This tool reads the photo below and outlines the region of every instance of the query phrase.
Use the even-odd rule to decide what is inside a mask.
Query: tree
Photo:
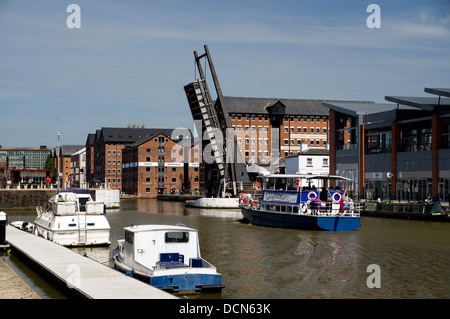
[[[51,154],[48,154],[44,167],[44,169],[53,169],[53,163],[52,159]]]

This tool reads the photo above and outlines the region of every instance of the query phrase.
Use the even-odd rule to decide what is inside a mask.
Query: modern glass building
[[[392,103],[385,104],[375,103],[371,104],[349,103],[322,103],[330,109],[330,174],[337,174],[351,178],[350,189],[362,198],[375,199],[423,200],[427,198],[432,198],[448,201],[450,196],[450,144],[449,140],[450,122],[450,89],[425,88],[425,92],[434,96],[415,97],[386,96],[385,100]]]
[[[48,155],[52,155],[53,149],[46,146],[41,146],[38,148],[0,148],[0,158],[7,161],[7,167],[10,169],[43,169],[45,165]]]

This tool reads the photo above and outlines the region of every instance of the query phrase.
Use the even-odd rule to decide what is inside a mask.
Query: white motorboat
[[[27,221],[13,221],[15,222],[11,222],[11,226],[12,226],[21,230],[32,233],[34,228],[34,224],[30,223]]]
[[[58,189],[56,195],[51,197],[45,210],[40,207],[36,207],[38,216],[35,221],[34,230],[34,234],[45,238],[63,246],[105,246],[110,245],[110,226],[106,216],[105,206],[103,202],[97,202],[92,199],[88,189]]]
[[[206,292],[220,291],[223,287],[222,282],[222,275],[217,272],[215,267],[200,256],[200,251],[197,230],[181,225],[174,226],[164,225],[139,225],[125,228],[125,239],[118,241],[118,246],[113,253],[114,267],[127,275],[134,277],[160,289],[176,293]]]

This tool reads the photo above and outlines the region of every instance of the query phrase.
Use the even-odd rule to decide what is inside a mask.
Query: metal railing
[[[305,202],[298,205],[268,204],[264,204],[267,210],[279,213],[304,215],[315,216],[337,216],[360,217],[360,214],[362,206],[360,203],[352,202],[345,202],[342,208],[339,202],[324,202],[320,203],[312,202]],[[242,201],[240,205],[244,207],[257,210],[261,208],[260,196],[252,197],[251,201],[247,200]]]

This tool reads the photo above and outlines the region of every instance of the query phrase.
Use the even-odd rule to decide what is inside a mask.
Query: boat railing
[[[239,205],[244,207],[257,209],[260,207],[262,195],[260,194],[254,194],[249,197],[239,198]]]
[[[210,263],[202,258],[190,258],[189,260],[189,264],[185,264],[184,261],[157,261],[155,266],[154,269],[157,270],[169,269],[180,268],[188,268],[186,267],[193,268],[216,268]]]
[[[341,207],[341,203],[337,202],[327,202],[318,204],[314,202],[310,202],[307,204],[308,209],[305,211],[304,209],[301,213],[306,215],[329,216],[338,216],[359,217],[361,210],[361,204],[354,202],[345,202]]]
[[[278,212],[304,215],[321,216],[338,216],[359,217],[362,207],[360,203],[349,201],[345,201],[341,207],[341,203],[336,201],[334,202],[325,202],[310,201],[299,204],[301,205],[277,204],[272,203],[264,205],[264,208]],[[252,209],[257,210],[261,208],[261,203],[260,198],[256,197],[249,201],[248,200],[241,203],[241,206]]]
[[[43,213],[43,210],[41,206],[36,206],[36,211],[39,218]]]

